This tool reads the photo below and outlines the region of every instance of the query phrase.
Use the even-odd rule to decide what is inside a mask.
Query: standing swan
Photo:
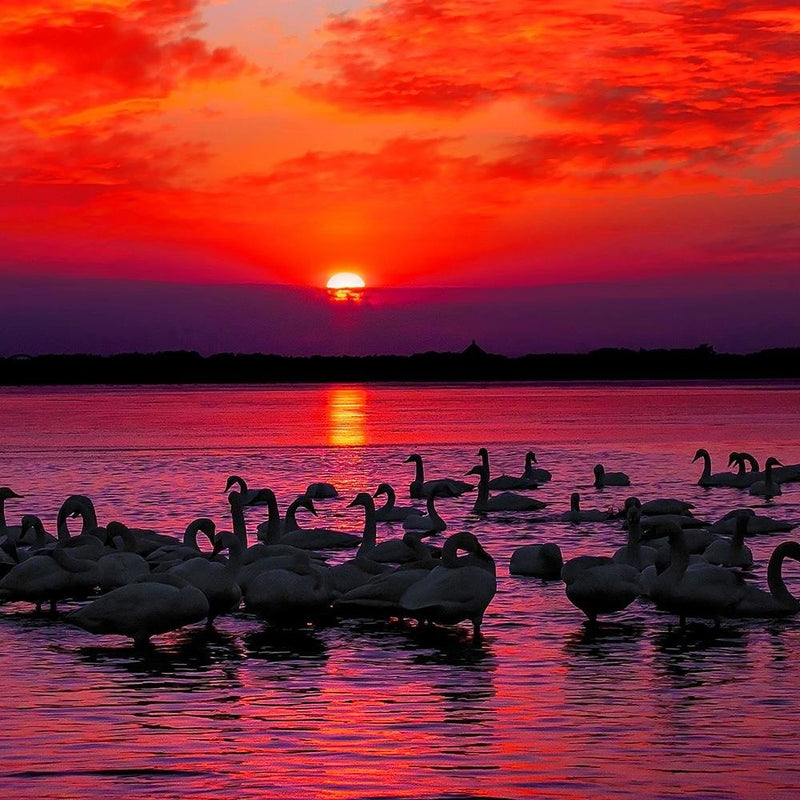
[[[422,457],[418,454],[414,453],[407,458],[405,463],[415,462],[415,480],[409,485],[410,497],[414,499],[425,499],[434,491],[438,491],[441,496],[455,497],[474,489],[474,485],[458,480],[449,478],[425,481]]]
[[[466,618],[473,624],[473,637],[477,642],[481,635],[480,628],[484,614],[496,591],[496,573],[494,560],[484,549],[472,533],[460,532],[449,537],[443,547],[441,563],[420,580],[409,587],[400,599],[400,606],[406,614],[419,620],[453,626]],[[466,550],[468,555],[457,557],[460,549]]]

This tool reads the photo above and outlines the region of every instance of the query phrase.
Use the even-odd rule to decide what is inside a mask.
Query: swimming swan
[[[515,550],[510,558],[509,573],[513,575],[530,576],[540,578],[544,580],[556,580],[560,578],[563,562],[562,554],[558,545],[553,543],[523,545]]]
[[[419,536],[424,536],[442,532],[447,529],[447,525],[443,518],[439,515],[435,507],[435,499],[439,495],[440,487],[435,487],[433,491],[428,495],[426,502],[427,510],[427,514],[411,516],[407,517],[403,522],[403,528],[407,531],[415,531]]]
[[[800,544],[790,541],[779,544],[770,557],[767,574],[769,593],[749,584],[746,585],[743,597],[729,614],[736,617],[769,617],[796,614],[800,609],[800,602],[787,589],[782,574],[783,560],[788,557],[800,562]]]
[[[266,499],[261,493],[261,489],[250,489],[244,479],[237,475],[230,475],[227,480],[223,493],[229,493],[233,486],[238,486],[242,504],[243,507],[250,506],[265,505]]]
[[[386,503],[381,507],[376,509],[376,520],[388,522],[398,521],[403,522],[408,516],[418,516],[423,513],[420,509],[413,507],[399,507],[395,505],[396,499],[396,494],[393,488],[389,483],[383,482],[378,487],[373,496],[375,498],[382,494],[386,495],[387,499]]]
[[[313,500],[333,499],[337,498],[339,494],[334,485],[328,482],[316,482],[308,485],[305,492],[305,495]]]
[[[479,476],[478,496],[473,507],[474,511],[481,513],[499,511],[538,511],[545,507],[547,503],[531,498],[510,492],[503,492],[490,498],[489,493],[488,469],[481,465],[476,465],[466,474],[475,474]]]
[[[5,514],[5,502],[9,499],[20,499],[24,497],[18,494],[8,487],[0,487],[0,536],[7,536],[15,542],[21,534],[21,525],[16,525],[8,526]]]
[[[564,512],[559,519],[564,522],[576,523],[587,522],[600,522],[610,520],[613,516],[612,512],[597,510],[580,510],[580,497],[579,493],[573,492],[570,498],[570,511]]]
[[[629,476],[622,472],[606,472],[602,464],[598,464],[593,468],[594,478],[594,485],[596,489],[601,489],[607,486],[629,486],[631,482]]]
[[[146,645],[152,636],[174,630],[189,624],[200,621],[208,615],[209,608],[207,599],[201,591],[175,575],[161,574],[147,576],[110,592],[67,615],[67,621],[95,635],[113,634],[131,637],[137,646]]]
[[[642,592],[642,584],[639,570],[626,564],[606,563],[593,566],[577,571],[566,585],[566,595],[570,602],[582,611],[592,623],[596,622],[598,614],[607,614],[623,610],[633,602]]]
[[[626,517],[628,532],[628,540],[626,545],[616,551],[612,557],[613,562],[617,564],[624,564],[635,568],[640,572],[656,562],[657,552],[655,548],[641,544],[642,535],[641,522],[641,506],[632,503],[628,508]]]
[[[692,464],[699,459],[703,459],[703,471],[696,484],[703,487],[722,487],[743,488],[750,485],[750,479],[746,475],[737,475],[731,472],[717,473],[711,473],[711,459],[710,455],[706,449],[700,448],[696,452],[692,460]]]
[[[484,614],[496,591],[496,573],[494,560],[484,549],[472,533],[460,532],[449,537],[443,547],[441,563],[420,580],[409,587],[402,596],[400,606],[405,613],[421,622],[425,621],[446,625],[454,625],[463,620],[469,620],[473,626],[473,636],[476,641],[481,635],[480,630]],[[467,555],[458,557],[459,549],[467,551]]]
[[[490,478],[488,485],[489,489],[498,490],[509,490],[532,489],[538,488],[539,484],[530,474],[532,461],[535,461],[535,455],[530,451],[526,457],[526,463],[525,472],[519,477],[511,476],[505,474],[495,478]],[[483,467],[487,470],[487,474],[490,474],[489,456],[487,448],[481,447],[478,452]]]
[[[750,548],[745,545],[744,541],[751,515],[742,510],[736,515],[736,530],[731,540],[719,538],[712,542],[703,553],[703,558],[710,563],[726,567],[750,568],[753,564],[753,556]]]
[[[782,465],[780,461],[773,457],[769,457],[765,463],[765,473],[764,480],[757,481],[750,486],[749,491],[750,495],[760,496],[768,499],[783,494],[780,485],[775,478],[773,471],[773,467]]]
[[[441,496],[452,497],[460,495],[475,488],[474,485],[458,480],[449,478],[425,481],[424,476],[423,458],[418,454],[413,453],[406,459],[405,463],[413,462],[416,466],[415,480],[409,485],[410,497],[416,499],[426,499],[435,489]]]

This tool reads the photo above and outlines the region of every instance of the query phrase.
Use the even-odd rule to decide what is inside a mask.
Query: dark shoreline
[[[516,357],[488,354],[473,344],[461,353],[429,352],[405,356],[312,356],[308,357],[224,353],[207,356],[191,351],[171,351],[155,353],[129,353],[106,356],[81,354],[28,356],[23,354],[0,359],[0,386],[48,385],[219,384],[410,382],[632,381],[800,379],[800,348],[769,349],[747,354],[717,353],[707,344],[693,349],[662,350],[602,349],[580,354],[533,354]]]

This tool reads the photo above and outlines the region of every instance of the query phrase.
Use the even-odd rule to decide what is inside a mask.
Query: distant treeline
[[[659,350],[601,349],[582,354],[534,354],[516,357],[488,354],[474,344],[461,353],[429,352],[406,356],[329,356],[291,357],[275,355],[222,353],[205,357],[193,351],[173,351],[145,354],[133,353],[104,356],[80,354],[66,355],[14,356],[0,359],[0,385],[157,384],[240,383],[309,383],[389,381],[509,381],[755,379],[800,379],[800,348],[771,349],[745,355],[717,353],[707,344],[693,349]]]

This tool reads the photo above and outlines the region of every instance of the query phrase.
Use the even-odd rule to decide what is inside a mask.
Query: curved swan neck
[[[247,536],[246,525],[243,506],[240,501],[240,497],[235,497],[235,493],[231,493],[229,496],[233,533],[237,537],[244,548],[247,548]]]
[[[424,471],[423,462],[421,456],[415,454],[409,458],[415,463],[415,482],[424,483]]]
[[[356,554],[360,554],[375,547],[377,542],[376,512],[373,499],[368,495],[369,499],[363,498],[363,504],[365,517],[362,541]]]
[[[775,599],[789,608],[800,608],[800,602],[787,589],[782,573],[783,560],[788,557],[800,562],[800,545],[796,542],[785,542],[778,545],[773,552],[768,565],[767,579],[770,592]]]
[[[695,457],[695,461],[700,456],[703,460],[703,471],[701,476],[701,480],[709,478],[711,474],[711,458],[709,453],[706,450],[700,449]]]
[[[427,512],[430,517],[436,521],[441,522],[442,520],[435,507],[435,503],[436,493],[432,492],[428,497],[426,503]]]

